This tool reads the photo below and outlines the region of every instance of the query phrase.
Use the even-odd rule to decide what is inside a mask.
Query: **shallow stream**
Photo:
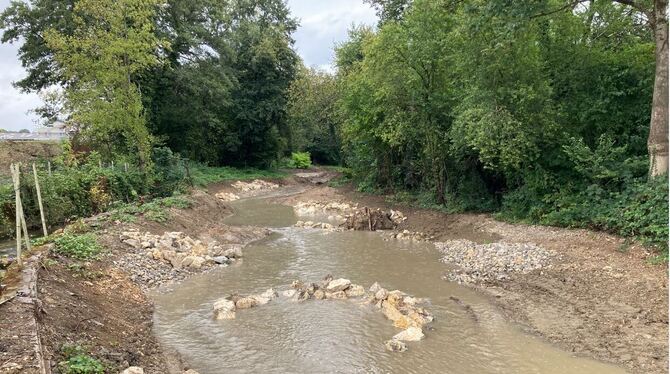
[[[587,359],[575,357],[523,332],[505,320],[487,298],[470,289],[440,279],[447,267],[439,261],[439,253],[431,244],[400,241],[385,241],[379,233],[363,232],[333,232],[290,227],[298,220],[291,207],[272,204],[259,198],[233,202],[236,214],[225,220],[226,224],[265,226],[276,232],[271,236],[246,247],[244,259],[235,265],[195,276],[182,283],[155,293],[155,331],[162,343],[177,350],[192,367],[202,374],[227,373],[590,373],[623,373],[623,369]],[[408,344],[409,350],[403,354],[385,351],[384,342],[398,332],[376,307],[363,304],[355,299],[341,300],[294,302],[282,297],[264,306],[238,311],[236,320],[212,320],[212,305],[215,300],[236,292],[243,294],[259,293],[271,287],[281,291],[289,288],[292,280],[317,281],[328,273],[368,287],[376,281],[389,290],[396,289],[431,300],[426,308],[436,316],[435,321],[426,330],[426,339]],[[454,301],[452,296],[461,300],[461,304]]]

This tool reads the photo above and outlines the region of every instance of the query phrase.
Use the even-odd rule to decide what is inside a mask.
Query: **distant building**
[[[0,132],[0,141],[60,141],[69,138],[70,134],[63,122],[58,122],[49,127],[41,127],[30,133],[25,133],[13,131]]]

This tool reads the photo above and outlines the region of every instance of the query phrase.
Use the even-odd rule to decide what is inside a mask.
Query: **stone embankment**
[[[151,287],[170,280],[182,280],[192,273],[219,266],[226,266],[242,257],[242,246],[237,244],[221,245],[215,241],[205,242],[192,238],[181,232],[165,232],[162,236],[136,230],[122,232],[118,239],[133,249],[127,255],[116,260],[116,264],[127,271],[131,276],[132,280],[145,287]]]
[[[247,192],[269,190],[273,190],[279,188],[279,185],[274,183],[261,180],[257,179],[250,182],[238,181],[233,183],[231,186],[236,189],[242,192]]]
[[[511,274],[517,273],[526,274],[534,271],[552,267],[551,260],[558,255],[555,251],[545,249],[532,243],[511,243],[499,242],[487,244],[479,244],[466,240],[451,240],[451,241],[435,243],[436,247],[443,253],[442,261],[446,263],[453,263],[461,268],[453,270],[446,275],[447,280],[470,284],[484,282],[507,280]]]
[[[388,350],[395,352],[402,352],[407,350],[406,341],[418,341],[424,338],[423,326],[433,321],[433,315],[421,306],[427,301],[412,296],[398,290],[389,291],[375,282],[367,291],[362,285],[353,284],[350,280],[342,278],[336,279],[329,275],[320,281],[307,283],[297,280],[292,283],[290,289],[285,290],[280,294],[284,297],[296,302],[303,302],[309,300],[344,300],[356,298],[363,298],[366,303],[376,306],[386,318],[393,322],[394,326],[403,330],[384,343]],[[213,305],[213,315],[216,320],[234,319],[237,311],[267,304],[279,296],[275,289],[269,289],[263,293],[246,296],[234,294],[216,301]]]

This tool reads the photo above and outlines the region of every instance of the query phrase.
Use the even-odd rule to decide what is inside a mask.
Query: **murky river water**
[[[379,234],[367,232],[338,232],[334,233],[289,227],[297,220],[290,207],[270,204],[260,198],[235,202],[236,214],[225,221],[229,224],[244,224],[272,227],[275,234],[247,247],[243,262],[230,267],[199,275],[156,295],[155,332],[163,343],[179,351],[191,366],[202,374],[231,373],[624,373],[620,368],[573,356],[522,332],[502,318],[485,298],[467,288],[440,279],[447,266],[438,261],[439,254],[432,245],[384,240]],[[267,305],[238,312],[236,320],[212,320],[212,305],[215,300],[234,292],[242,294],[259,293],[271,287],[281,290],[288,289],[292,280],[316,281],[328,273],[368,287],[376,281],[388,289],[398,289],[417,296],[431,299],[427,309],[437,317],[426,331],[426,340],[408,344],[409,351],[402,353],[386,352],[384,342],[399,331],[373,306],[363,305],[353,300],[309,301],[297,304],[281,297]],[[453,295],[472,307],[473,314],[449,297]]]

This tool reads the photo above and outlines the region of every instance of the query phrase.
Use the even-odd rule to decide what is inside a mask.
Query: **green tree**
[[[339,164],[341,143],[340,136],[340,125],[337,112],[336,103],[338,96],[338,89],[336,80],[334,75],[311,68],[302,68],[293,82],[289,92],[289,99],[287,108],[289,133],[287,140],[290,152],[308,151],[314,160],[323,164]]]
[[[73,20],[75,29],[71,36],[54,29],[45,32],[45,41],[54,54],[60,68],[59,74],[65,78],[65,88],[66,110],[71,114],[68,123],[79,131],[80,140],[92,145],[108,157],[118,154],[136,155],[138,164],[143,168],[150,167],[151,139],[147,130],[140,93],[131,77],[161,62],[155,52],[162,43],[153,33],[153,22],[158,1],[126,0],[111,2],[100,0],[80,0],[75,4]]]

